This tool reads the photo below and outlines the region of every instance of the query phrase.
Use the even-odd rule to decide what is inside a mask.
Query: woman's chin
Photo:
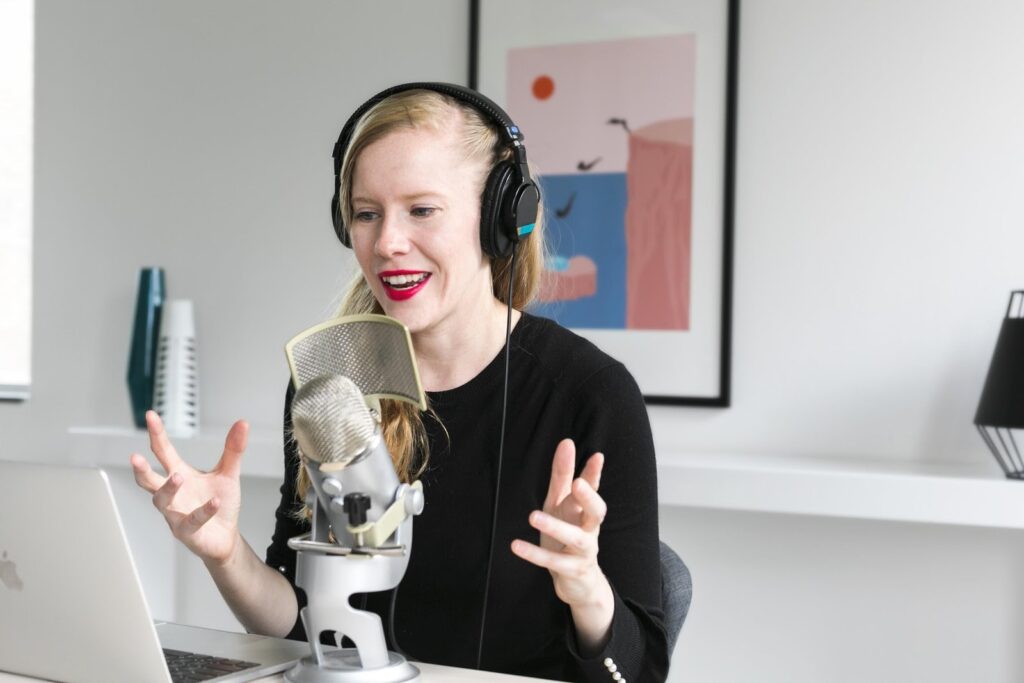
[[[429,327],[432,322],[420,311],[414,310],[409,306],[396,306],[391,302],[387,302],[382,307],[386,315],[399,321],[409,330],[410,334],[415,334]]]

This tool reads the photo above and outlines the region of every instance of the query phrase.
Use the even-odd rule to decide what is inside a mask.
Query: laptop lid
[[[97,470],[0,461],[0,670],[62,681],[171,681],[116,508],[105,472]]]
[[[63,681],[170,681],[163,648],[237,660],[251,664],[243,670],[210,678],[215,681],[246,681],[284,670],[310,651],[307,643],[253,634],[234,633],[166,623],[153,625],[106,474],[99,470],[0,461],[0,670]]]

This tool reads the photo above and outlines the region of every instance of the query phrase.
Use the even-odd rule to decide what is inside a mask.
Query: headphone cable
[[[397,598],[397,593],[400,586],[396,586],[391,592],[389,601],[388,620],[388,634],[395,652],[404,658],[408,661],[412,661],[408,654],[404,652],[398,643],[395,633],[395,614]]]
[[[510,357],[510,344],[512,313],[512,299],[516,260],[517,246],[513,241],[511,257],[507,304],[504,375],[502,406],[502,412],[495,492],[492,513],[492,523],[488,553],[488,557],[481,616],[480,635],[478,641],[477,663],[476,668],[481,670],[486,617],[488,604],[490,581],[497,524],[499,500],[506,426]]]

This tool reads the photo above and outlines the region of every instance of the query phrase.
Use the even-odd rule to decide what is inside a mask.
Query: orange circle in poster
[[[551,97],[555,88],[553,80],[547,75],[537,76],[532,85],[533,96],[539,100],[545,100]]]

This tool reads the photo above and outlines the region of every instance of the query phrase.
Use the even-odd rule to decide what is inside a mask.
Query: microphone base
[[[418,669],[406,661],[404,657],[394,652],[388,652],[389,663],[385,666],[368,669],[363,669],[357,648],[344,648],[323,652],[323,666],[318,666],[313,656],[304,657],[291,669],[285,673],[285,680],[291,683],[402,683],[420,680],[420,673]]]

